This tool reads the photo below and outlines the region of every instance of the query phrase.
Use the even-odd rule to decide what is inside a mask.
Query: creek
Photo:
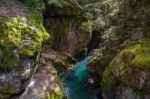
[[[100,99],[98,98],[97,98],[93,90],[91,90],[87,87],[88,77],[89,74],[86,67],[87,67],[88,62],[89,64],[90,59],[91,58],[87,57],[86,58],[76,64],[73,70],[74,71],[69,71],[61,73],[60,77],[61,77],[64,87],[67,99]]]

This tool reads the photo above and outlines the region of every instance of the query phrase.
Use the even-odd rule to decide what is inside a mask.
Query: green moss
[[[150,64],[149,66],[150,62],[150,42],[149,44],[150,40],[143,40],[141,41],[137,44],[126,50],[124,53],[125,56],[130,56],[130,58],[129,58],[131,61],[131,65],[135,67],[138,67],[143,69],[150,68]]]
[[[150,16],[150,8],[147,8],[146,10],[146,14]]]
[[[9,99],[11,95],[15,93],[16,89],[15,91],[15,88],[10,84],[7,85],[2,87],[1,85],[0,90],[0,99]]]
[[[106,89],[110,87],[112,83],[111,77],[112,75],[112,70],[110,69],[112,69],[110,65],[109,67],[107,67],[105,71],[103,73],[103,78],[102,83],[103,89]]]
[[[73,0],[48,0],[49,2],[47,3],[52,4],[53,4],[62,8],[68,7],[73,8],[79,10],[80,6],[78,3]]]
[[[82,22],[80,27],[81,31],[88,33],[89,33],[90,37],[92,36],[93,27],[93,23],[92,22],[88,20],[87,22]]]
[[[56,93],[47,93],[47,95],[48,99],[63,99],[63,96],[55,94]]]
[[[60,90],[59,91],[51,92],[47,92],[47,95],[48,99],[63,99],[64,95],[64,91],[63,86],[60,82],[59,84]]]
[[[38,52],[41,47],[41,43],[36,42],[34,41],[30,42],[24,41],[25,42],[21,42],[23,43],[21,47],[18,48],[19,54],[27,56],[34,56],[35,53]]]
[[[71,6],[69,2],[67,2],[71,0],[66,1],[68,0],[49,0],[49,4],[53,4],[60,7],[69,6]]]
[[[150,68],[150,49],[150,41],[149,39],[145,39],[137,42],[129,48],[122,51],[112,60],[108,68],[106,68],[105,72],[103,74],[103,82],[102,80],[103,87],[107,89],[113,87],[113,85],[115,81],[115,79],[119,81],[125,86],[129,86],[131,88],[138,90],[146,91],[150,87],[147,87],[147,81],[144,82],[142,86],[143,87],[139,87],[141,86],[141,81],[140,81],[143,74],[142,73],[148,74],[148,72]]]
[[[15,92],[15,88],[11,85],[7,85],[6,87],[0,88],[0,93],[9,94],[11,95],[12,94]]]
[[[4,17],[0,17],[0,45],[2,53],[1,62],[0,67],[6,67],[11,66],[17,64],[17,59],[15,62],[13,56],[13,50],[17,50],[20,55],[28,56],[32,56],[36,53],[35,52],[39,51],[39,50],[41,46],[43,41],[47,39],[48,39],[49,35],[44,28],[41,22],[40,18],[35,17],[33,14],[31,19],[31,14],[29,18],[29,15],[26,19],[25,17],[11,18],[9,19]]]
[[[21,0],[21,2],[25,3],[27,7],[28,6],[31,7],[35,9],[35,8],[39,10],[42,10],[44,8],[44,4],[43,4],[42,0]]]
[[[33,39],[37,42],[42,43],[43,41],[48,39],[49,37],[49,35],[43,25],[43,21],[41,13],[35,12],[36,11],[31,11],[29,15],[28,13],[27,20],[29,22],[27,22],[30,26],[29,27],[32,31],[28,33],[32,34]],[[32,30],[33,28],[34,30],[35,31]],[[32,26],[34,27],[31,27]]]
[[[150,64],[149,66],[150,62],[150,42],[149,44],[150,40],[149,39],[145,39],[138,41],[138,42],[129,48],[120,52],[120,54],[119,54],[112,60],[111,65],[114,66],[112,65],[117,63],[117,66],[118,64],[120,69],[125,67],[128,66],[135,67],[139,68],[146,69],[150,68]]]

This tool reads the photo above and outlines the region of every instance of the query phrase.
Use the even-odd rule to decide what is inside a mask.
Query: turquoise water
[[[74,69],[74,73],[78,78],[80,80],[86,80],[88,76],[88,71],[87,73],[86,65],[87,65],[90,58],[85,58],[85,59],[78,63],[76,65]]]
[[[86,67],[87,63],[88,65],[89,58],[85,58],[84,60],[76,64],[76,65],[73,72],[66,72],[61,74],[61,78],[63,82],[65,89],[66,94],[68,99],[97,99],[93,92],[89,90],[88,89],[86,85],[87,85],[88,75],[88,74]]]

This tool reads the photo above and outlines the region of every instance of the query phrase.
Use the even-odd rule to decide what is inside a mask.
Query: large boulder
[[[45,29],[42,24],[42,15],[34,10],[26,7],[23,4],[16,0],[14,1],[9,0],[7,2],[3,0],[1,1],[0,1],[2,5],[1,8],[3,9],[5,9],[0,11],[0,28],[1,35],[0,40],[0,44],[1,50],[0,48],[1,54],[1,65],[0,67],[7,67],[13,65],[15,65],[17,61],[14,57],[18,58],[21,57],[31,57],[35,55],[39,50],[44,40],[48,39],[49,35]],[[8,5],[12,3],[12,2],[15,4],[13,5]],[[22,9],[19,8],[22,7]]]
[[[0,98],[3,99],[7,99],[12,97],[15,95],[21,94],[22,92],[28,84],[33,71],[36,57],[40,50],[42,45],[42,42],[47,39],[48,39],[49,35],[43,26],[42,18],[42,14],[26,6],[18,0],[1,0],[0,3]]]
[[[59,73],[63,72],[69,69],[72,69],[75,63],[76,63],[76,59],[72,58],[71,56],[66,53],[62,53],[62,52],[55,51],[46,47],[46,45],[45,45],[43,50],[42,51],[40,59],[40,62],[43,64],[50,64],[55,67],[58,72]]]
[[[45,66],[43,65],[42,64],[41,68],[38,69],[30,83],[26,88],[26,89],[23,94],[18,98],[21,99],[62,99],[64,96],[64,92],[63,85],[61,83],[60,79],[57,75],[57,71],[50,65]]]
[[[122,51],[114,58],[110,64],[110,66],[104,71],[103,75],[103,79],[102,83],[104,91],[105,92],[107,93],[106,90],[114,89],[117,90],[121,89],[119,90],[130,90],[131,88],[131,92],[134,93],[136,98],[133,99],[143,99],[142,97],[144,97],[150,94],[149,92],[150,88],[149,86],[150,80],[148,76],[150,75],[149,69],[150,59],[149,55],[150,49],[150,43],[149,39],[145,39],[139,41],[135,44],[129,48]],[[123,91],[119,93],[120,97],[124,97],[123,94],[124,91]],[[114,91],[114,95],[117,96],[117,91]],[[116,83],[114,82],[118,82],[118,84]],[[121,98],[119,99],[123,99],[125,98]],[[119,85],[120,87],[118,87]],[[113,99],[115,99],[114,97]],[[147,98],[143,98],[145,99]]]

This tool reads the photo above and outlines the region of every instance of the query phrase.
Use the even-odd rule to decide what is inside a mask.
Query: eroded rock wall
[[[83,15],[82,14],[83,12],[82,7],[76,2],[71,0],[69,1],[64,1],[59,4],[61,5],[57,5],[57,3],[53,2],[51,2],[47,4],[44,5],[46,5],[46,9],[44,13],[45,25],[46,28],[49,33],[51,33],[51,37],[48,42],[50,43],[53,49],[63,52],[66,52],[73,56],[80,52],[84,47],[85,49],[91,37],[92,27],[92,26],[86,17],[85,19]],[[68,4],[68,5],[64,3],[67,2]]]
[[[126,1],[120,0],[106,0],[102,2],[99,3],[103,5],[100,9],[108,19],[108,20],[109,25],[102,30],[98,33],[101,33],[100,37],[102,41],[99,48],[93,52],[93,61],[89,64],[88,69],[89,67],[89,71],[94,72],[101,74],[103,78],[102,83],[102,89],[104,93],[104,98],[109,99],[148,99],[149,97],[149,90],[147,84],[149,81],[147,76],[149,73],[149,68],[148,70],[150,60],[149,59],[149,44],[150,46],[149,39],[149,17],[150,19],[149,12],[149,1],[147,0],[140,1],[140,0],[136,1],[124,0]],[[107,22],[107,20],[104,20],[104,22]],[[116,7],[114,6],[117,5]]]
[[[51,99],[62,98],[64,94],[60,79],[57,75],[57,71],[49,64],[45,65],[39,62],[39,57],[43,42],[49,38],[49,35],[43,25],[43,20],[42,13],[35,9],[26,5],[18,0],[1,0],[0,3],[0,99]],[[37,69],[38,67],[38,71],[36,71]]]

